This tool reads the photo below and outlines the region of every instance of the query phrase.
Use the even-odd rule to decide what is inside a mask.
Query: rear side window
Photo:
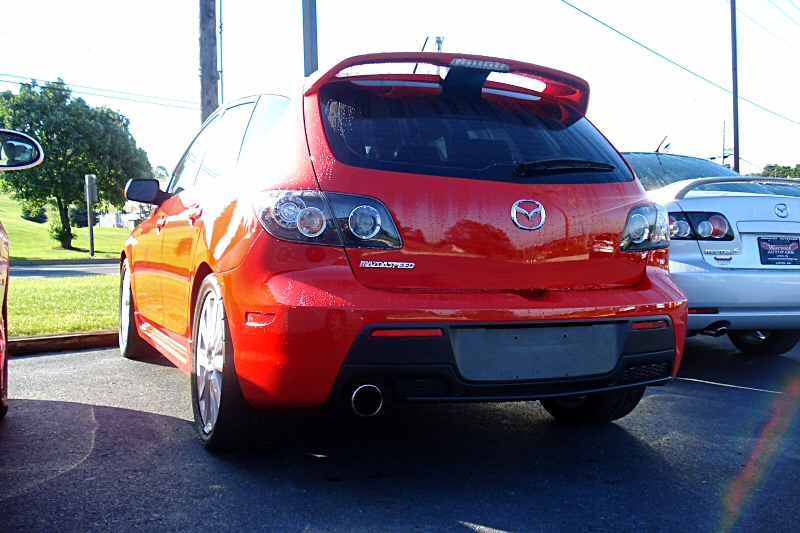
[[[216,131],[217,126],[220,122],[219,115],[215,115],[205,126],[194,140],[174,171],[172,180],[168,188],[168,193],[173,193],[180,189],[186,189],[194,185],[200,166],[206,151]]]
[[[260,97],[247,130],[241,149],[241,153],[239,157],[240,161],[248,161],[252,158],[258,156],[259,151],[263,150],[262,144],[274,127],[277,122],[288,106],[291,101],[287,98],[282,96],[272,95],[265,95]]]
[[[218,127],[218,132],[209,146],[197,177],[196,185],[202,186],[227,173],[235,165],[238,160],[243,138],[254,108],[253,102],[235,106],[226,110]]]
[[[341,81],[324,85],[320,92],[321,110],[328,140],[336,158],[348,165],[389,171],[503,181],[562,183],[591,183],[631,181],[633,177],[614,149],[587,119],[558,102],[528,94],[484,89],[481,98],[443,96],[437,83],[394,82],[382,81]],[[518,164],[555,159],[576,159],[613,165],[614,171],[595,172],[573,171],[527,175],[523,178],[513,173]]]

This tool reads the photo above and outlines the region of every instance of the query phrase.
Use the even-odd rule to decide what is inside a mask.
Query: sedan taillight
[[[670,238],[677,240],[708,240],[729,241],[734,239],[732,227],[725,217],[721,213],[705,212],[669,212]]]

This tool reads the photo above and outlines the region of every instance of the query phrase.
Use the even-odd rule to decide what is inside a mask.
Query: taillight
[[[633,208],[629,213],[621,241],[621,250],[627,252],[639,252],[667,248],[669,244],[669,220],[667,210],[658,204],[648,204]]]
[[[669,213],[670,237],[672,239],[689,239],[693,238],[693,232],[690,224],[683,213]]]
[[[375,248],[402,248],[402,242],[399,232],[386,206],[379,200],[365,196],[336,193],[323,193],[319,191],[273,190],[257,194],[253,202],[255,212],[263,228],[272,235],[280,239],[300,243]]]
[[[379,200],[366,196],[338,193],[324,193],[330,204],[337,224],[346,247],[361,247],[390,249],[402,247],[402,240],[398,229],[387,207]]]
[[[671,239],[682,240],[713,240],[728,241],[734,239],[733,231],[730,224],[723,214],[707,212],[669,212],[670,230]]]

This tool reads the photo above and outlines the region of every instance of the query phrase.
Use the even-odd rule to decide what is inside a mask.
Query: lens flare
[[[725,494],[723,502],[724,508],[724,514],[717,532],[726,533],[732,531],[745,507],[751,500],[754,492],[763,481],[765,473],[775,452],[780,448],[782,438],[791,424],[800,404],[800,373],[790,380],[784,394],[777,399],[772,408],[770,419],[762,429],[755,446],[742,473],[732,482]]]

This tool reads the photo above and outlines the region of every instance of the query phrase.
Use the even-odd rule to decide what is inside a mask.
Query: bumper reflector
[[[714,308],[690,308],[688,311],[689,314],[719,314],[719,313],[718,309]]]
[[[666,320],[657,320],[655,321],[648,321],[634,322],[631,327],[632,330],[645,330],[667,328],[669,324]]]
[[[373,331],[370,336],[373,337],[442,337],[444,334],[441,328],[434,328],[430,329],[378,329]]]
[[[251,312],[247,312],[245,317],[246,319],[246,325],[251,326],[266,326],[274,322],[275,318],[275,314],[273,313]]]

